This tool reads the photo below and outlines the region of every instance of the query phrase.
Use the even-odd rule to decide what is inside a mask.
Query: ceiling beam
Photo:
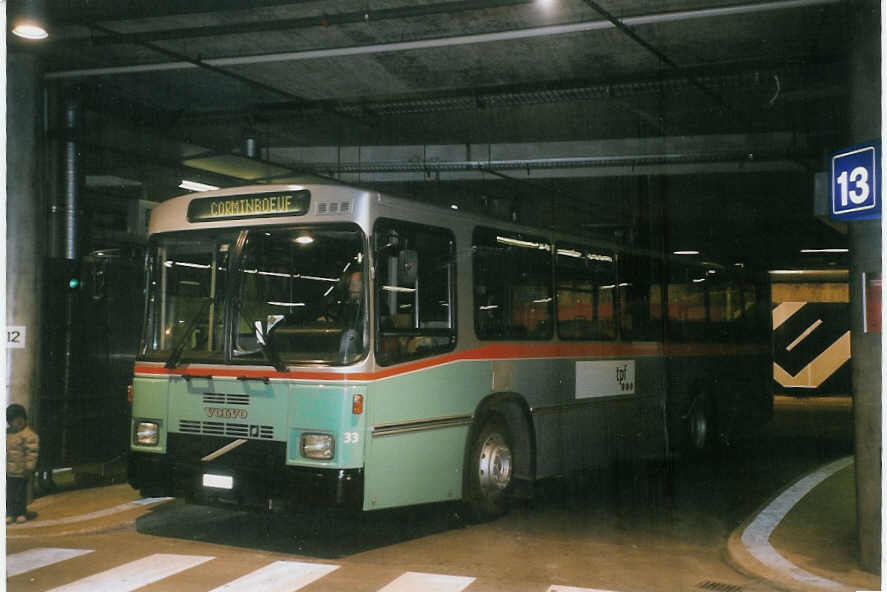
[[[722,107],[728,110],[732,108],[723,97],[704,84],[690,72],[675,62],[662,51],[647,41],[621,19],[617,18],[593,0],[583,0],[586,4],[612,24],[616,28],[659,60],[677,72],[695,87]]]
[[[54,17],[65,20],[74,19],[105,22],[119,20],[126,20],[143,18],[154,19],[159,17],[210,14],[229,11],[241,11],[275,7],[284,5],[315,4],[315,0],[250,0],[246,3],[242,0],[189,0],[185,2],[178,0],[153,0],[149,2],[110,0],[48,0],[48,13]],[[10,5],[21,3],[25,0],[10,0]]]
[[[123,65],[47,72],[45,79],[59,79],[189,69],[207,66],[222,68],[232,66],[288,62],[359,55],[409,51],[514,40],[612,29],[616,26],[608,20],[594,20],[575,23],[463,35],[364,45],[326,48],[250,55],[209,58],[204,60],[186,59],[150,64]],[[624,26],[646,25],[761,12],[838,4],[843,0],[775,0],[770,2],[744,4],[744,5],[650,14],[619,19]]]
[[[113,36],[107,35],[65,39],[54,42],[55,45],[68,47],[109,45],[115,44],[151,42],[228,35],[234,35],[335,26],[409,18],[416,18],[469,11],[484,10],[532,4],[535,0],[457,0],[424,5],[413,5],[391,8],[374,9],[370,8],[353,12],[328,14],[324,12],[305,17],[231,23],[182,28],[156,30],[134,33],[119,33]]]
[[[150,50],[177,60],[182,60],[194,66],[238,81],[246,85],[286,99],[302,107],[315,106],[315,102],[289,92],[217,66],[211,64],[207,61],[169,50],[153,43],[142,41],[137,44]],[[358,115],[338,112],[334,107],[322,104],[316,106],[321,110],[331,115],[363,125],[372,125],[366,119]],[[101,25],[83,22],[78,24],[101,32],[112,37],[120,34]]]

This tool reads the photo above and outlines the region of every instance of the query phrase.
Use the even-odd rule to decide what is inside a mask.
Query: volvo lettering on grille
[[[204,410],[207,416],[211,418],[223,418],[246,419],[248,416],[248,411],[245,409],[237,409],[213,407],[204,407]]]

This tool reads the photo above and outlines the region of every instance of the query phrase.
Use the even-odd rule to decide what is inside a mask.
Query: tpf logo
[[[630,365],[628,363],[616,367],[616,381],[619,386],[619,389],[623,392],[633,392],[634,390],[633,373],[629,371]]]

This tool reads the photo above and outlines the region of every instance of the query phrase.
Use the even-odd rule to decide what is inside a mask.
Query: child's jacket
[[[39,446],[39,436],[27,426],[17,432],[7,431],[7,439],[6,444],[7,454],[6,477],[22,478],[36,469]]]

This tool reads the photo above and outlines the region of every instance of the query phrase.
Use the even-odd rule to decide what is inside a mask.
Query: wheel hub
[[[512,472],[512,457],[510,449],[501,434],[493,433],[488,436],[481,447],[478,470],[479,474],[479,482],[482,489],[486,491],[502,491],[510,484]]]
[[[693,414],[690,419],[691,438],[695,448],[700,449],[704,448],[708,437],[708,421],[705,413],[703,409],[699,408],[698,402],[694,409]]]

